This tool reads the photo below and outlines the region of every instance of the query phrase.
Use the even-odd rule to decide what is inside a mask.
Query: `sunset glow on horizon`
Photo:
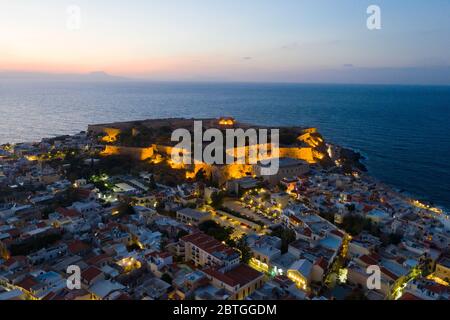
[[[450,30],[448,16],[449,2],[435,0],[440,5],[430,6],[421,1],[404,1],[377,1],[382,10],[383,26],[381,30],[371,31],[366,28],[366,8],[372,1],[345,1],[338,3],[330,1],[300,1],[288,0],[277,2],[266,0],[259,1],[181,0],[164,1],[160,0],[146,1],[95,1],[79,0],[69,1],[47,0],[37,2],[1,0],[0,16],[0,71],[67,73],[87,73],[100,70],[114,75],[154,79],[199,79],[284,81],[324,76],[330,71],[345,71],[352,69],[415,68],[450,67],[450,44],[445,40]],[[74,31],[67,27],[70,5],[80,8],[80,27]]]

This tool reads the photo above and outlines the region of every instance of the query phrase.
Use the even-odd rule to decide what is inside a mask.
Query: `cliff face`
[[[327,151],[328,147],[322,135],[318,132],[316,128],[309,128],[304,130],[302,134],[297,139],[303,144],[307,145],[311,150],[313,161],[319,163],[323,165],[328,166],[332,165],[332,161]]]
[[[363,158],[361,154],[358,152],[345,148],[341,148],[340,151],[340,160],[341,158],[343,168],[348,170],[350,167],[358,170],[363,172],[367,172],[367,168],[360,162]]]
[[[322,135],[318,132],[316,128],[310,128],[304,130],[302,135],[298,137],[299,141],[307,145],[311,148],[312,162],[316,162],[326,168],[330,168],[334,167],[339,168],[346,173],[350,173],[354,171],[359,171],[366,172],[367,170],[365,166],[360,162],[363,158],[360,153],[353,151],[353,150],[337,146],[332,146],[326,143]],[[331,152],[334,147],[335,152]]]

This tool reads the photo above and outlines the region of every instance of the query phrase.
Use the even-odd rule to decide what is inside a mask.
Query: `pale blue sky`
[[[179,80],[284,81],[341,82],[372,82],[375,70],[377,82],[389,81],[393,74],[402,75],[406,81],[413,77],[422,78],[431,83],[450,82],[449,70],[450,62],[450,0],[252,0],[125,0],[44,0],[36,1],[14,0],[0,0],[0,70],[67,72],[84,72],[103,70],[109,73],[142,78]],[[366,28],[366,9],[372,3],[381,7],[382,30],[370,31]],[[81,10],[80,30],[68,30],[66,7],[77,4]]]

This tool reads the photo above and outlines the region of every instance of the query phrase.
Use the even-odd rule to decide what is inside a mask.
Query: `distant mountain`
[[[0,70],[0,80],[22,80],[45,81],[86,81],[107,82],[122,81],[126,81],[131,80],[128,78],[117,76],[110,75],[103,71],[97,71],[86,74],[73,74],[69,73],[61,74],[54,73],[34,72],[7,71],[1,72]]]

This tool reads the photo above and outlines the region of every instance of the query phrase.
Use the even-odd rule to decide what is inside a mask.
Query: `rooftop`
[[[263,276],[263,274],[244,264],[241,264],[228,271],[224,272],[220,272],[219,270],[211,268],[205,270],[204,272],[209,275],[225,283],[230,286],[234,287],[238,285],[241,287]]]
[[[201,232],[189,235],[187,235],[181,238],[183,241],[191,243],[202,250],[208,253],[217,257],[224,255],[228,258],[235,258],[239,256],[239,253],[233,249],[225,245],[214,238]]]
[[[185,209],[178,210],[177,213],[180,213],[186,216],[188,216],[198,220],[205,218],[210,216],[210,214],[206,212],[204,212],[189,208],[183,208]]]

